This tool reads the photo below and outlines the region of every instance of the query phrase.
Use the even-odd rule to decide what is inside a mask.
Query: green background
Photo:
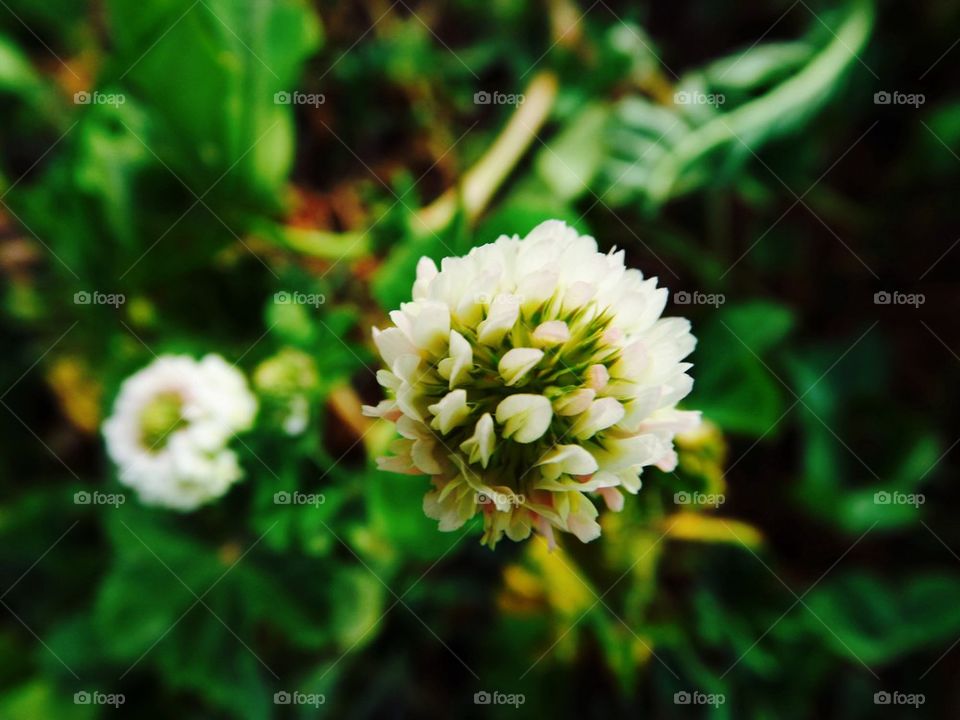
[[[187,718],[676,717],[787,718],[956,717],[960,626],[960,528],[956,521],[957,258],[960,100],[956,94],[958,3],[633,3],[585,0],[315,3],[287,0],[108,0],[93,2],[2,0],[0,21],[0,718],[183,717]],[[504,233],[522,235],[548,217],[568,221],[671,289],[717,300],[667,306],[693,322],[695,387],[683,406],[704,411],[708,430],[683,442],[677,473],[644,472],[644,488],[589,546],[565,538],[552,556],[540,540],[482,548],[478,518],[462,532],[441,535],[420,508],[427,479],[382,473],[372,465],[390,433],[356,419],[357,404],[379,400],[369,328],[409,296],[417,258],[461,254]],[[123,379],[164,352],[222,354],[248,373],[289,347],[306,352],[316,363],[308,431],[292,439],[279,430],[277,399],[263,396],[257,427],[234,444],[247,476],[220,501],[190,515],[143,508],[130,493],[122,506],[76,504],[77,491],[122,493],[97,431]],[[474,705],[478,691],[523,694],[523,707]],[[678,506],[680,491],[723,494],[720,508]],[[121,709],[73,702],[81,691],[124,694]],[[320,506],[277,505],[274,492],[323,493]],[[320,307],[274,303],[281,290],[325,295]],[[273,703],[281,691],[324,695],[320,708]],[[881,691],[924,695],[922,707],[874,704]],[[82,291],[124,294],[120,307],[74,303]],[[723,694],[720,706],[676,704],[677,692]],[[525,96],[522,105],[474,102],[480,92]],[[881,292],[918,294],[923,304],[877,303]],[[317,95],[312,105],[276,103],[276,92]],[[916,504],[877,502],[877,492],[919,497]]]

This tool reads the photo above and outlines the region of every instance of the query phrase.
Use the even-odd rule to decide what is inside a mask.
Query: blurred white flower
[[[120,482],[136,490],[142,503],[189,511],[224,494],[243,474],[235,453],[227,447],[234,434],[250,428],[257,410],[257,402],[242,373],[219,356],[211,354],[199,361],[187,356],[162,356],[123,382],[111,416],[102,424],[108,454],[118,466]]]
[[[263,402],[263,410],[260,414],[272,416],[269,421],[278,423],[286,434],[292,436],[302,435],[307,429],[311,418],[310,405],[311,397],[318,388],[320,381],[315,362],[309,355],[299,350],[287,347],[261,362],[252,373],[253,384]]]
[[[412,300],[390,314],[393,327],[374,331],[374,340],[386,366],[377,376],[391,397],[364,412],[396,422],[401,437],[392,445],[393,456],[378,460],[384,470],[432,476],[433,489],[424,498],[425,513],[439,521],[441,530],[455,530],[478,512],[484,513],[484,542],[492,547],[505,534],[515,541],[537,530],[553,545],[553,528],[570,532],[586,543],[599,535],[598,512],[588,494],[601,498],[614,511],[623,508],[622,490],[638,493],[642,468],[651,464],[670,471],[677,461],[672,442],[674,434],[699,423],[699,413],[678,411],[675,406],[693,387],[684,359],[696,346],[687,319],[660,317],[669,293],[624,264],[624,252],[598,253],[596,242],[558,221],[547,221],[523,239],[504,236],[459,258],[444,258],[440,268],[424,257],[418,265]]]

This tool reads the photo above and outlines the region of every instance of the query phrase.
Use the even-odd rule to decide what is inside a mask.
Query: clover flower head
[[[251,428],[257,408],[256,399],[249,389],[244,375],[219,356],[211,354],[198,361],[188,356],[163,355],[123,382],[111,415],[102,425],[108,453],[118,467],[120,482],[134,489],[143,503],[184,511],[189,511],[224,494],[230,486],[243,475],[235,453],[227,447],[234,434]]]
[[[374,341],[386,366],[377,376],[390,397],[365,412],[394,422],[401,437],[391,447],[393,455],[377,460],[384,471],[431,475],[432,489],[425,495],[424,510],[445,531],[457,529],[478,512],[484,514],[484,543],[492,547],[504,535],[518,541],[537,531],[554,545],[553,528],[570,533],[585,543],[601,534],[593,498],[601,498],[613,512],[623,508],[623,492],[638,493],[642,468],[651,464],[671,471],[677,462],[672,436],[699,423],[699,413],[679,411],[675,406],[691,390],[690,363],[681,362],[696,346],[687,319],[661,317],[668,291],[624,264],[624,251],[598,252],[596,241],[555,220],[536,226],[524,239],[504,236],[461,257],[445,258],[439,268],[426,257],[419,262],[412,300],[390,314],[392,327],[374,331]]]
[[[275,415],[284,433],[290,436],[302,435],[307,429],[310,419],[310,395],[319,387],[320,379],[314,359],[305,352],[287,347],[260,363],[253,372],[253,382],[258,394],[263,400],[264,410]]]

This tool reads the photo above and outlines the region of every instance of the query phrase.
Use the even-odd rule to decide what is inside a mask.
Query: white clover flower
[[[691,391],[690,364],[681,362],[696,346],[687,319],[660,317],[669,294],[638,271],[624,267],[624,252],[598,253],[596,242],[558,221],[547,221],[523,239],[504,236],[461,257],[443,259],[440,269],[426,257],[418,265],[412,300],[390,314],[394,326],[373,332],[374,341],[387,367],[376,375],[391,397],[365,413],[394,421],[401,436],[392,447],[393,456],[378,459],[379,467],[394,472],[431,475],[433,488],[424,499],[424,511],[446,531],[457,529],[479,511],[485,520],[484,542],[492,547],[504,535],[519,541],[536,529],[553,545],[553,528],[570,532],[586,543],[601,534],[592,495],[601,496],[611,511],[623,508],[622,490],[638,493],[642,467],[652,465],[671,471],[677,462],[672,436],[699,423],[699,413],[678,411],[675,405]]]
[[[236,454],[227,447],[234,434],[250,428],[258,407],[242,373],[219,356],[211,354],[199,361],[187,356],[162,356],[123,382],[111,416],[102,425],[108,453],[118,466],[120,482],[136,490],[142,503],[189,511],[222,495],[243,475]]]
[[[310,409],[310,395],[318,388],[320,381],[315,362],[310,356],[299,350],[287,347],[260,363],[253,372],[253,384],[262,400],[265,412],[276,416],[276,420],[288,436],[299,436],[307,430],[311,416]]]

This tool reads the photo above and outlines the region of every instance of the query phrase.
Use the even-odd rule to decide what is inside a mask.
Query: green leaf
[[[371,252],[370,242],[366,233],[355,232],[351,233],[337,233],[283,225],[269,221],[260,220],[253,223],[253,232],[285,248],[313,257],[337,261],[347,261],[366,256]]]
[[[800,67],[812,55],[814,48],[807,42],[801,41],[793,42],[769,43],[753,47],[747,50],[716,61],[704,68],[703,72],[707,82],[711,88],[745,90],[754,89],[772,81],[776,81]]]
[[[612,153],[602,172],[612,202],[621,204],[639,196],[651,213],[668,201],[708,184],[731,183],[743,174],[733,172],[752,160],[766,142],[797,132],[840,91],[843,80],[869,39],[875,17],[871,0],[856,0],[826,47],[811,55],[807,63],[797,68],[802,55],[799,44],[763,46],[749,50],[738,62],[735,58],[683,77],[681,87],[725,96],[723,102],[686,104],[656,111],[646,100],[634,98],[621,102],[617,115],[622,117],[625,105],[635,117],[639,110],[648,118],[639,123],[623,118],[611,132]],[[757,98],[748,90],[751,83],[762,83],[778,77],[782,80]]]
[[[8,92],[23,95],[39,92],[45,87],[41,77],[33,68],[29,60],[14,43],[4,36],[0,36],[0,92]]]
[[[163,142],[155,150],[174,171],[189,180],[195,193],[203,193],[227,171],[219,198],[239,189],[254,198],[271,199],[292,166],[293,140],[292,106],[274,102],[276,93],[294,88],[302,61],[319,45],[321,25],[303,1],[289,0],[254,4],[223,0],[194,3],[189,0],[172,0],[147,7],[132,0],[112,0],[109,4],[109,20],[116,49],[113,59],[113,72],[151,112],[162,129]]]
[[[355,648],[372,641],[377,635],[376,630],[384,609],[384,602],[387,592],[381,581],[365,568],[361,567],[339,569],[331,580],[330,587],[332,607],[331,627],[341,648]]]
[[[727,430],[754,435],[776,432],[776,424],[785,409],[783,388],[771,371],[769,354],[784,340],[794,323],[793,313],[787,308],[773,303],[755,302],[721,309],[700,334],[694,360],[697,364],[697,374],[690,406],[703,410],[704,414]],[[698,358],[709,358],[709,362],[697,362]]]
[[[456,534],[443,534],[437,528],[437,523],[425,515],[423,509],[423,498],[429,488],[429,483],[423,478],[371,470],[365,483],[365,491],[371,531],[390,547],[395,549],[400,557],[421,560],[431,560],[440,557],[456,539]]]
[[[591,104],[584,108],[547,146],[542,148],[535,160],[536,170],[540,178],[560,201],[572,201],[588,191],[606,153],[603,142],[604,134],[610,115],[610,107],[598,104]]]
[[[62,718],[66,720],[86,720],[97,716],[96,706],[74,704],[71,691],[56,686],[49,680],[37,678],[4,692],[0,699],[0,716],[7,720],[35,720],[39,718]]]
[[[542,179],[536,176],[532,176],[518,184],[517,188],[478,225],[475,235],[477,244],[491,242],[502,235],[523,237],[537,225],[547,220],[556,219],[564,221],[582,232],[588,232],[582,216],[569,204],[561,200]]]
[[[960,599],[960,578],[955,575],[927,574],[896,580],[888,580],[861,573],[857,573],[826,581],[813,590],[804,601],[819,619],[810,618],[809,625],[835,652],[870,665],[883,664],[920,649],[941,644],[948,645],[960,630],[960,613],[955,612]]]

